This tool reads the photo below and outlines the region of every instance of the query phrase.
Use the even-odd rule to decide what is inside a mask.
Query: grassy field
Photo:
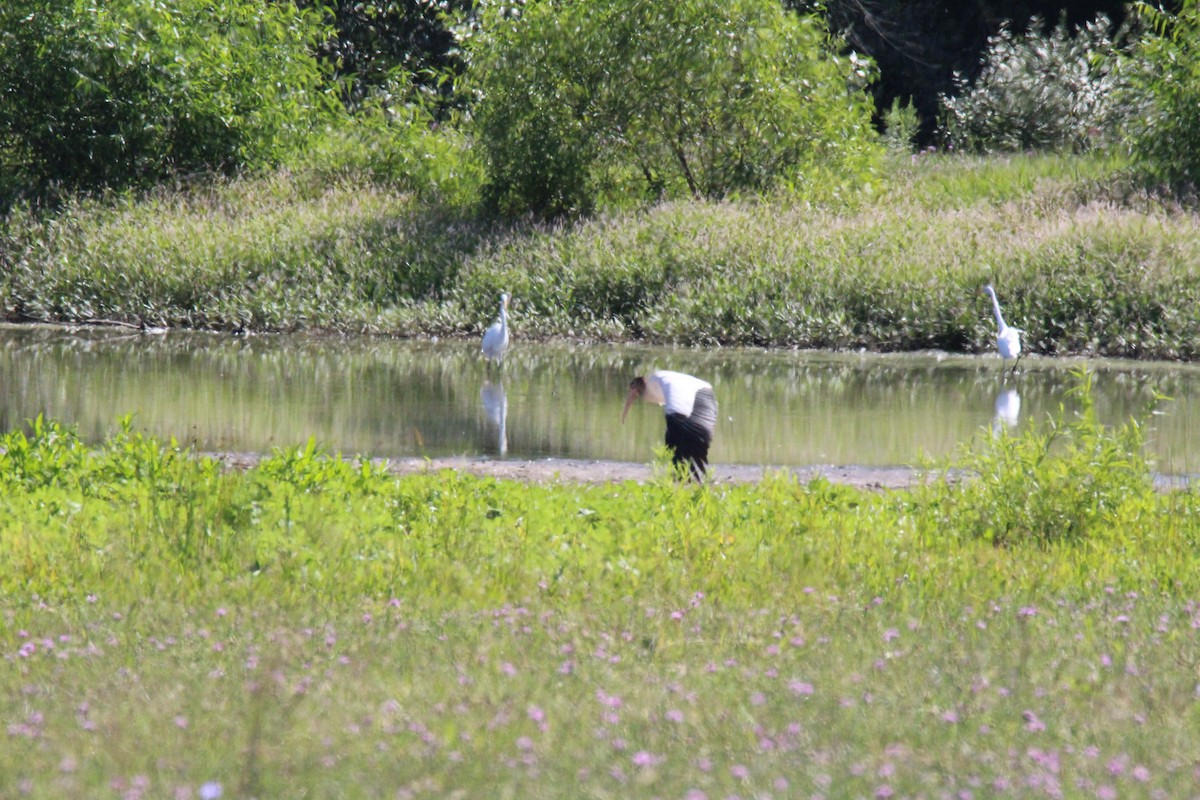
[[[909,492],[870,492],[777,478],[754,485],[695,487],[663,477],[646,484],[524,484],[445,473],[402,477],[303,447],[283,450],[254,469],[236,472],[123,428],[96,449],[49,421],[0,440],[0,594],[3,598],[0,796],[59,797],[893,797],[1180,797],[1200,793],[1200,636],[1200,493],[1153,491],[1136,421],[1113,431],[1096,424],[1081,377],[1082,415],[984,445],[950,464],[975,477],[959,484],[935,479]]]
[[[1200,254],[1197,214],[1124,190],[1122,164],[1094,157],[1028,156],[984,159],[929,154],[892,162],[879,184],[838,205],[802,203],[796,197],[721,203],[677,203],[555,227],[497,226],[452,209],[432,207],[362,176],[291,173],[71,205],[51,217],[16,213],[0,226],[0,311],[7,320],[82,321],[100,319],[221,329],[362,331],[405,336],[477,335],[492,320],[500,290],[511,291],[514,335],[527,339],[557,337],[673,343],[904,350],[928,347],[975,353],[992,347],[994,324],[980,286],[995,283],[1010,323],[1026,329],[1026,347],[1045,354],[1088,353],[1146,358],[1192,359],[1200,352]]]
[[[872,492],[774,477],[753,485],[690,486],[670,479],[595,485],[505,482],[450,473],[403,476],[300,445],[241,472],[123,427],[97,447],[49,420],[0,437],[0,722],[0,797],[195,798],[619,797],[623,798],[1180,797],[1200,795],[1200,492],[1154,490],[1137,420],[1112,430],[1097,423],[1082,372],[1077,415],[976,444],[912,491]],[[8,319],[149,321],[212,328],[359,330],[404,335],[475,335],[490,318],[500,288],[513,291],[515,335],[795,346],[986,349],[994,327],[978,286],[989,279],[1035,349],[1191,359],[1199,349],[1196,215],[1121,193],[1119,164],[1048,156],[986,161],[924,157],[894,165],[886,186],[843,207],[805,207],[789,201],[675,205],[553,229],[490,227],[445,210],[430,211],[375,183],[284,175],[72,206],[51,218],[17,214],[2,225],[0,299]]]

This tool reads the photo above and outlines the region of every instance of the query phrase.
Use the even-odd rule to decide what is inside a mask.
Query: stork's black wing
[[[717,418],[717,405],[712,390],[707,388],[697,391],[691,415],[687,416],[677,413],[666,415],[666,444],[673,452],[673,463],[688,462],[693,476],[698,481],[702,480],[707,468],[708,451],[712,441]]]

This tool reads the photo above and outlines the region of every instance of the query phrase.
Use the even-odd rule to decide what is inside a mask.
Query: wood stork
[[[666,445],[671,450],[674,464],[688,463],[693,479],[702,483],[707,470],[708,451],[712,441],[717,419],[717,405],[711,384],[693,376],[679,372],[660,370],[647,375],[636,377],[631,381],[622,416],[622,424],[633,402],[638,399],[663,406],[666,419]]]
[[[1013,358],[1014,362],[1011,374],[1015,375],[1021,354],[1020,334],[1024,332],[1022,329],[1011,327],[1007,325],[1003,317],[993,286],[989,284],[982,290],[990,297],[998,328],[996,341],[998,350],[1002,360],[1002,375],[1004,370],[1004,363]]]
[[[501,293],[500,298],[499,315],[497,321],[490,326],[485,332],[482,339],[482,351],[486,358],[497,363],[501,363],[508,347],[510,337],[508,327],[507,308],[510,296],[506,293]]]

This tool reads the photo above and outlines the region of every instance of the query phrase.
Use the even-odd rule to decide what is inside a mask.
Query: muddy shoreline
[[[646,482],[655,479],[654,466],[650,463],[554,458],[525,460],[458,457],[424,459],[410,458],[374,459],[375,463],[398,475],[450,470],[483,477],[541,483],[619,483],[627,481]],[[779,465],[718,465],[710,466],[711,483],[716,485],[753,483],[785,472],[804,485],[820,477],[834,484],[869,490],[889,490],[910,488],[936,476],[936,472],[904,466],[820,465],[793,466]],[[258,453],[205,452],[200,455],[219,461],[232,470],[253,468],[264,459]],[[1154,486],[1160,490],[1186,490],[1200,483],[1200,475],[1154,474]],[[961,478],[962,474],[952,470],[949,476],[952,481]]]
[[[644,482],[655,479],[653,464],[600,460],[546,458],[529,460],[456,457],[427,459],[403,458],[374,461],[398,475],[451,470],[478,476],[533,482],[597,483]],[[926,474],[910,467],[873,467],[849,465],[772,466],[768,465],[718,465],[711,465],[710,478],[714,484],[750,483],[762,480],[765,476],[788,473],[804,484],[820,477],[833,483],[865,489],[898,489],[915,485]],[[244,469],[256,466],[264,457],[254,453],[208,452],[201,454],[221,462],[231,469]]]

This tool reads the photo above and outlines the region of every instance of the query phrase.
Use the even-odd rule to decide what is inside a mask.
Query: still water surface
[[[132,414],[136,429],[211,451],[269,452],[276,447],[303,444],[310,436],[329,451],[374,457],[461,456],[520,459],[562,458],[646,461],[663,436],[662,410],[639,403],[622,427],[620,413],[630,377],[659,367],[691,372],[712,382],[721,410],[711,458],[717,464],[904,466],[952,454],[1001,427],[1018,431],[1064,408],[1074,410],[1071,369],[1085,362],[1095,372],[1096,404],[1102,421],[1118,422],[1145,409],[1156,391],[1171,396],[1149,420],[1149,448],[1160,472],[1200,473],[1200,366],[1068,359],[1025,359],[1021,375],[1002,383],[996,357],[804,353],[516,343],[501,369],[487,366],[474,343],[270,336],[241,337],[180,331],[157,336],[102,329],[36,327],[0,327],[0,429],[9,430],[42,413],[96,441],[112,430],[119,415]]]

